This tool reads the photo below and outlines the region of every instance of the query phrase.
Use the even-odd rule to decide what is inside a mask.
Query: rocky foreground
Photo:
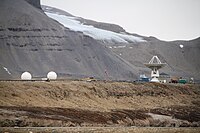
[[[129,127],[133,126],[142,127],[200,127],[200,85],[178,85],[168,84],[146,83],[109,82],[101,81],[85,82],[87,81],[76,81],[66,80],[64,81],[38,82],[12,81],[8,82],[2,81],[0,83],[0,127],[59,127],[118,127],[116,126]]]

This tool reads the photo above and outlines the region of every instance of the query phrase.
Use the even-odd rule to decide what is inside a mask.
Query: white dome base
[[[151,79],[151,82],[159,82],[158,78],[155,77]]]

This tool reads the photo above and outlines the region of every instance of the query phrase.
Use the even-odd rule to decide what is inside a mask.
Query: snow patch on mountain
[[[143,38],[134,36],[133,35],[129,35],[122,33],[118,33],[110,31],[97,28],[91,25],[85,25],[79,21],[78,22],[78,18],[76,17],[67,16],[54,13],[45,12],[47,16],[48,16],[53,19],[56,20],[63,25],[68,28],[74,31],[84,32],[82,33],[86,35],[87,35],[97,40],[100,40],[106,42],[124,43],[135,42],[147,42]]]
[[[179,45],[181,49],[182,48],[185,47],[183,45]]]
[[[10,75],[11,75],[10,70],[9,72],[8,68],[4,67],[2,68]]]

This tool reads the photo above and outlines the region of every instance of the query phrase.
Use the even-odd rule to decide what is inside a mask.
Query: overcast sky
[[[123,27],[127,31],[131,33],[136,33],[141,35],[150,36],[154,36],[160,39],[165,40],[188,40],[200,37],[200,0],[41,0],[42,5],[47,5],[61,9],[65,10],[73,15],[97,21],[117,24]]]

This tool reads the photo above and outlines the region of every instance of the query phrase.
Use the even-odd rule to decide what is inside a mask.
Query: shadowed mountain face
[[[26,1],[35,7],[39,9],[42,9],[40,4],[40,0],[26,0]]]
[[[113,79],[132,79],[136,78],[135,72],[133,68],[127,63],[117,56],[111,51],[92,38],[79,32],[75,32],[63,26],[54,20],[45,15],[43,11],[36,8],[24,0],[3,0],[0,4],[0,51],[0,79],[13,78],[19,78],[22,72],[27,71],[31,72],[33,75],[33,77],[46,77],[47,72],[52,70],[58,73],[58,77],[70,76],[74,77],[91,76],[98,77],[104,79],[107,74],[112,78]],[[105,75],[105,69],[107,73]]]
[[[91,76],[103,79],[124,80],[133,80],[137,78],[139,74],[150,74],[150,71],[142,64],[149,61],[153,55],[158,55],[162,62],[166,62],[168,64],[162,71],[175,76],[192,76],[196,78],[200,77],[200,65],[198,60],[200,56],[200,39],[189,41],[183,41],[167,42],[161,41],[153,37],[145,37],[134,34],[127,33],[124,29],[119,26],[112,24],[101,23],[76,17],[64,11],[50,7],[42,6],[45,13],[41,10],[40,1],[38,0],[2,0],[0,3],[0,79],[19,78],[22,72],[27,71],[31,72],[34,77],[46,77],[47,72],[54,70],[61,77],[69,76],[77,78]],[[179,46],[181,45],[185,46],[182,48]]]

